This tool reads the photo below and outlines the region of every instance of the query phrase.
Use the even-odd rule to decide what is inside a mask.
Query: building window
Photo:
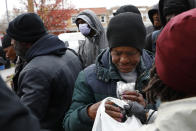
[[[76,16],[72,16],[71,21],[72,24],[75,24]]]
[[[104,23],[106,22],[105,17],[103,14],[101,17],[101,22]]]

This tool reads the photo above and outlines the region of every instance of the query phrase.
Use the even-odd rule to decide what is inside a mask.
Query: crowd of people
[[[196,32],[196,0],[161,0],[148,13],[153,26],[148,28],[144,26],[141,14],[137,7],[133,5],[126,5],[119,8],[109,22],[106,33],[96,14],[89,10],[85,10],[79,13],[75,22],[80,32],[85,36],[85,40],[80,44],[78,52],[72,50],[56,36],[48,33],[40,17],[34,13],[25,13],[18,16],[10,22],[3,39],[2,46],[7,58],[15,64],[15,73],[13,79],[12,90],[8,89],[0,77],[0,129],[4,131],[80,131],[90,131],[92,130],[97,111],[103,99],[110,97],[118,98],[117,93],[117,82],[130,83],[135,83],[134,90],[125,90],[122,94],[121,98],[128,101],[129,108],[129,112],[137,117],[143,125],[135,130],[142,131],[177,131],[181,130],[194,131],[196,128],[195,122],[196,112],[196,90],[194,89],[196,84],[196,48],[194,40]],[[111,117],[117,121],[123,123],[124,115],[121,108],[117,106],[111,101],[107,101],[105,105],[105,112]]]

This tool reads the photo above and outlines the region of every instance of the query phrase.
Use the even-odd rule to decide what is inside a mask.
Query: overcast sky
[[[127,4],[132,4],[137,6],[144,5],[151,6],[157,3],[158,3],[159,0],[68,0],[70,1],[74,4],[76,8],[82,8],[97,7],[103,7],[110,8],[114,6],[119,6]]]
[[[74,7],[78,8],[82,8],[99,7],[103,7],[110,8],[114,6],[119,6],[127,4],[132,4],[137,6],[144,5],[151,6],[157,3],[158,3],[159,0],[67,0],[70,2],[74,5]],[[19,0],[7,0],[8,6],[8,9],[11,10],[14,8],[12,7],[17,7],[21,4],[19,4]],[[6,6],[5,2],[6,0],[1,0],[0,9],[0,15],[5,14],[6,12]]]

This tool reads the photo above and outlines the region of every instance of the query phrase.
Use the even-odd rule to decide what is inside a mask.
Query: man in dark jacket
[[[76,80],[78,74],[82,68],[81,63],[77,55],[72,51],[65,47],[64,43],[55,36],[53,35],[49,35],[46,30],[42,21],[38,15],[33,13],[28,13],[17,16],[14,20],[10,22],[7,30],[7,34],[12,38],[13,45],[17,55],[21,57],[26,63],[19,75],[18,84],[18,88],[16,92],[20,98],[21,102],[29,107],[34,114],[39,119],[41,128],[42,129],[53,131],[62,131],[62,120],[65,113],[68,109],[71,103],[72,94],[75,80]]]
[[[0,77],[0,116],[0,127],[1,131],[38,131],[40,130],[39,123],[35,116],[33,116],[29,110],[25,106],[21,104],[17,96],[6,87],[6,85]]]
[[[163,27],[164,29],[164,27],[170,19],[179,14],[183,12],[191,9],[196,7],[196,0],[160,0],[159,3],[159,7],[160,19]],[[152,33],[151,42],[148,42],[149,45],[146,45],[147,49],[153,52],[154,53],[155,53],[156,47],[156,42],[157,38],[160,33],[162,29],[155,31]],[[149,41],[150,37],[149,39],[146,41]]]
[[[96,15],[95,13],[90,10],[85,10],[81,12],[80,12],[76,18],[76,24],[79,30],[85,37],[85,41],[80,43],[78,53],[83,63],[83,67],[86,67],[94,63],[97,56],[102,50],[108,47],[108,43],[106,38],[105,31],[100,21]]]
[[[158,30],[162,27],[159,14],[158,4],[154,5],[148,12],[148,16],[152,24],[153,25],[146,28],[147,32],[147,35],[151,33],[156,30]]]
[[[152,47],[152,33],[157,30],[160,30],[162,26],[160,19],[159,11],[158,6],[158,4],[157,4],[153,6],[152,9],[149,10],[148,13],[149,18],[152,24],[152,26],[148,26],[146,30],[147,30],[146,42],[145,49],[150,51],[153,52]]]
[[[74,131],[82,130],[83,131],[88,131],[92,130],[93,123],[96,115],[97,110],[101,101],[105,98],[110,96],[117,98],[117,81],[123,81],[126,83],[136,83],[135,90],[139,90],[141,94],[143,89],[148,82],[149,74],[149,69],[151,68],[153,61],[153,57],[146,52],[143,48],[145,43],[145,39],[146,31],[140,15],[135,13],[126,12],[117,15],[112,18],[108,26],[107,33],[107,37],[109,44],[110,49],[104,51],[96,58],[96,63],[84,69],[79,75],[76,81],[74,92],[72,100],[72,104],[64,119],[64,126],[65,130]],[[130,100],[136,101],[144,106],[146,105],[143,96],[135,92],[137,91],[128,91],[124,93],[124,98]],[[117,120],[121,119],[119,117]]]

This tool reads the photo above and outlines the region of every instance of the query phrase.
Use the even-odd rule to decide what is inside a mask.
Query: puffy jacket
[[[95,13],[90,10],[85,10],[81,12],[80,12],[77,17],[76,20],[80,18],[81,19],[82,19],[86,22],[87,22],[91,29],[95,30],[96,34],[92,37],[87,36],[86,38],[85,36],[85,41],[79,45],[79,49],[78,53],[80,58],[81,58],[83,62],[83,66],[86,67],[94,63],[95,63],[96,58],[101,51],[109,46],[108,45],[107,39],[105,33],[105,31],[100,21],[96,15]],[[76,22],[77,24],[77,21]]]
[[[117,98],[116,91],[116,85],[119,80],[123,80],[119,74],[117,70],[111,62],[111,58],[110,53],[108,48],[108,50],[104,50],[97,58],[96,64],[94,64],[86,68],[81,72],[80,73],[76,81],[72,100],[72,104],[64,119],[64,126],[65,130],[72,131],[77,131],[79,130],[84,131],[88,131],[92,130],[93,122],[89,117],[87,113],[87,109],[89,105],[93,104],[100,101],[109,96]],[[135,88],[141,92],[143,88],[149,79],[149,69],[151,68],[153,61],[152,57],[144,50],[143,51],[141,61],[136,70],[137,70],[138,76],[136,82],[136,86]]]
[[[44,129],[52,131],[62,131],[62,121],[65,113],[68,109],[71,103],[72,93],[73,93],[74,83],[82,67],[81,63],[77,55],[71,50],[65,47],[64,43],[58,39],[58,37],[51,35],[46,35],[42,37],[35,43],[32,46],[27,52],[25,58],[27,62],[26,66],[22,70],[19,75],[17,95],[20,97],[21,102],[28,106],[35,115],[40,121],[41,129]]]

